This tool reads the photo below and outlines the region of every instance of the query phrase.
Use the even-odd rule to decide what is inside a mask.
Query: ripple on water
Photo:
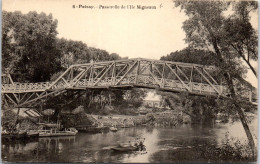
[[[170,146],[166,146],[159,149],[161,151],[171,150],[175,150],[183,148],[184,147],[179,147],[175,146],[175,147]]]

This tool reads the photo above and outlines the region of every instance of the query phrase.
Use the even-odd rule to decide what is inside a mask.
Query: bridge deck
[[[150,76],[140,76],[136,82],[136,76],[130,76],[124,78],[121,82],[115,85],[121,77],[111,78],[105,78],[101,80],[97,85],[94,85],[95,81],[98,81],[99,79],[93,81],[86,79],[82,79],[77,82],[74,86],[71,81],[66,81],[71,85],[67,85],[64,83],[59,83],[53,86],[51,90],[56,89],[76,89],[97,88],[120,87],[133,86],[133,85],[153,88],[172,89],[182,91],[188,91],[196,93],[221,94],[225,91],[225,87],[220,85],[212,85],[216,88],[214,89],[211,85],[203,83],[190,82],[184,81],[184,84],[177,80],[167,79],[158,78],[157,82]],[[48,82],[41,83],[20,83],[6,84],[2,84],[2,93],[11,93],[32,92],[42,92],[50,89],[48,88],[54,83]],[[157,83],[159,81],[162,85],[161,86]],[[187,86],[189,89],[191,90],[187,90]]]

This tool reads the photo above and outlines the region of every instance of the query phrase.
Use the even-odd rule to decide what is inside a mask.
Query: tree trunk
[[[235,91],[233,82],[232,77],[231,78],[227,71],[222,69],[222,70],[224,73],[224,77],[227,83],[228,87],[229,90],[232,98],[233,103],[235,106],[238,113],[240,117],[240,119],[246,134],[250,145],[253,156],[255,156],[255,145],[252,134],[247,123],[246,118],[243,111],[241,106],[237,100],[236,94]],[[223,64],[224,63],[224,59],[223,59],[220,51],[218,47],[216,39],[213,36],[213,46],[215,51],[217,55],[218,61],[219,59],[219,64]]]
[[[241,122],[244,128],[246,134],[249,141],[249,144],[251,148],[253,157],[255,156],[255,145],[253,137],[248,125],[246,119],[245,115],[240,105],[236,103],[234,103],[239,114]]]
[[[15,123],[15,127],[16,129],[16,125],[18,124],[19,115],[20,111],[20,107],[18,107],[16,119]]]
[[[257,76],[257,75],[256,71],[248,60],[244,59],[248,65],[255,76],[256,78]]]
[[[234,88],[233,82],[230,76],[226,73],[224,73],[225,78],[227,82],[231,95],[233,102],[240,117],[240,119],[246,134],[249,142],[249,146],[250,145],[253,156],[255,156],[255,145],[252,134],[250,130],[244,114],[244,111],[243,111],[241,106],[237,100],[237,98]]]
[[[59,113],[60,115],[60,108],[58,107],[57,106],[54,110],[54,114],[52,115],[51,120],[52,121],[56,122],[58,119],[57,120]]]

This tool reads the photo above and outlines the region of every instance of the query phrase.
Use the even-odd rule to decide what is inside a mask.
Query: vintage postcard
[[[205,0],[201,1],[175,0],[13,0],[3,0],[2,4],[1,103],[1,162],[42,163],[186,163],[248,163],[257,162],[258,146],[258,31],[258,1],[217,1]]]

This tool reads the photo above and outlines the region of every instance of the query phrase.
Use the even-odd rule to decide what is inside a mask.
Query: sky
[[[187,18],[184,13],[180,13],[178,9],[173,7],[174,3],[170,0],[157,1],[153,0],[136,1],[134,0],[94,0],[40,0],[3,0],[3,10],[10,11],[20,10],[23,13],[27,13],[30,11],[44,12],[47,14],[52,13],[53,17],[58,20],[58,37],[63,38],[82,41],[88,45],[108,51],[110,53],[116,53],[123,57],[135,58],[137,57],[157,59],[174,51],[182,49],[186,47],[184,40],[185,34],[181,28],[183,20]],[[134,6],[139,5],[154,5],[158,8],[156,10],[124,9],[94,9],[72,8],[73,5],[81,5],[94,5],[95,7],[99,7],[99,5],[124,5],[133,4]]]
[[[172,0],[103,0],[19,0],[2,0],[2,9],[8,11],[20,11],[23,13],[27,13],[30,11],[44,12],[48,14],[52,13],[53,17],[58,20],[58,25],[57,29],[59,38],[63,38],[81,41],[87,44],[88,46],[103,49],[111,53],[116,53],[123,57],[135,58],[142,57],[140,58],[160,59],[160,57],[182,49],[188,46],[184,42],[185,34],[182,28],[182,24],[188,17],[182,12],[180,12],[180,8],[175,8]],[[107,6],[116,5],[120,6],[134,5],[135,9],[99,9],[99,5]],[[249,73],[247,79],[257,88],[257,80],[252,73]],[[156,9],[145,9],[147,10],[136,9],[137,5],[156,6]],[[252,17],[253,26],[258,29],[258,19],[257,14]],[[84,8],[79,8],[79,5],[85,6],[94,6],[94,9]],[[74,4],[76,8],[72,8]]]

